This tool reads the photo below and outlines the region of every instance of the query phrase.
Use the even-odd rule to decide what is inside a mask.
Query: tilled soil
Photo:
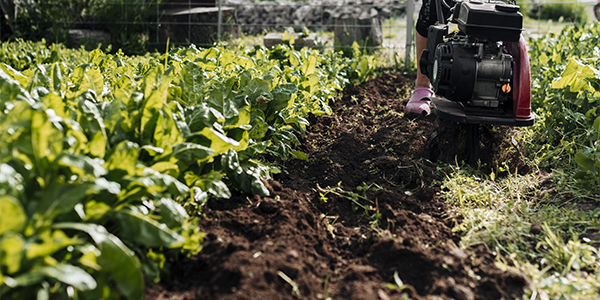
[[[458,220],[447,213],[449,209],[440,197],[443,167],[439,162],[453,162],[465,159],[467,151],[462,125],[440,120],[435,116],[410,116],[405,113],[405,106],[413,86],[414,76],[391,72],[345,90],[340,98],[331,103],[334,114],[310,118],[311,125],[298,148],[309,156],[308,162],[296,159],[281,163],[282,172],[268,183],[271,197],[237,195],[228,200],[210,202],[200,225],[206,236],[203,250],[196,257],[168,261],[168,273],[158,285],[147,289],[145,299],[456,299],[520,299],[527,281],[522,275],[499,269],[494,262],[494,255],[483,245],[463,250],[457,247],[460,236],[451,230]],[[482,129],[481,166],[491,168],[501,163],[513,172],[525,173],[529,171],[519,159],[501,150],[512,141],[504,128],[486,128]]]

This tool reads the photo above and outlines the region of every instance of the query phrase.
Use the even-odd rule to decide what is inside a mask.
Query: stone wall
[[[369,0],[356,0],[342,1],[330,0],[286,1],[269,1],[255,2],[251,0],[223,0],[222,5],[236,8],[237,20],[241,27],[241,31],[248,34],[254,34],[278,30],[280,31],[290,26],[299,28],[305,26],[311,30],[321,30],[334,31],[335,19],[353,19],[364,20],[376,18],[382,20],[390,17],[405,14],[405,0],[383,0],[379,1]]]

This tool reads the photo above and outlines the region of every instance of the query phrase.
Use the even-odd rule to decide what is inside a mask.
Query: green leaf
[[[173,155],[178,159],[188,164],[196,163],[198,162],[205,161],[214,156],[215,150],[195,143],[188,143],[186,142],[175,145],[173,149]]]
[[[581,151],[580,151],[576,153],[574,158],[576,163],[586,170],[590,170],[594,167],[594,163],[595,163],[593,159],[587,156]]]
[[[92,269],[96,271],[101,271],[102,267],[101,266],[97,264],[98,258],[101,254],[100,250],[98,248],[91,244],[86,244],[85,246],[81,247],[78,249],[82,254],[80,258],[79,257],[79,261],[82,265]]]
[[[240,128],[249,129],[252,127],[248,126],[251,120],[250,103],[247,95],[237,95],[233,100],[235,103],[236,108],[237,106],[238,115],[234,117],[227,119],[224,123],[224,128],[228,129],[229,128]]]
[[[239,113],[235,105],[233,92],[230,88],[222,86],[215,86],[210,92],[207,101],[208,104],[222,113],[226,119],[238,117]]]
[[[23,87],[19,82],[11,77],[6,73],[5,74],[4,68],[0,68],[0,89],[3,93],[0,93],[0,105],[1,103],[0,109],[5,110],[4,103],[12,102],[13,100],[18,99],[21,101],[25,101],[30,104],[32,104],[35,102],[30,95]],[[7,65],[1,64],[5,67]]]
[[[241,166],[238,156],[238,153],[231,149],[221,156],[221,166],[231,181],[243,192],[265,196],[269,195],[269,191],[264,185],[262,181],[264,179],[262,175],[263,175],[260,169],[252,166],[245,168]]]
[[[161,216],[161,222],[165,224],[170,228],[180,227],[183,223],[189,216],[183,207],[178,203],[171,199],[167,198],[161,198],[157,204],[158,209]]]
[[[56,114],[58,116],[64,119],[68,117],[65,111],[66,111],[66,106],[64,100],[58,95],[54,93],[50,93],[41,99],[47,104],[49,108],[53,110]]]
[[[234,140],[238,141],[239,145],[232,148],[233,149],[238,152],[245,150],[249,145],[252,141],[249,139],[249,135],[250,137],[249,131],[242,127],[243,128],[230,128],[227,132],[227,136],[233,139]]]
[[[216,197],[219,198],[229,199],[231,197],[231,193],[229,189],[226,184],[222,180],[222,174],[217,171],[211,171],[210,173],[204,174],[199,176],[191,172],[186,172],[185,177],[186,183],[190,186],[194,186],[200,188],[200,190]]]
[[[537,58],[539,59],[539,63],[542,65],[547,65],[550,59],[549,58],[545,53],[543,53]]]
[[[160,253],[156,253],[150,249],[149,249],[144,260],[143,264],[144,274],[146,275],[146,279],[149,279],[149,284],[152,285],[160,283],[161,272],[164,268],[166,261],[164,254]]]
[[[145,187],[150,194],[157,193],[161,193],[165,191],[165,190],[174,196],[184,195],[190,192],[187,186],[170,175],[162,174],[150,168],[145,168],[141,177],[135,177],[131,179],[133,179],[127,188],[127,190],[133,190],[137,187]]]
[[[272,91],[273,100],[268,103],[268,107],[265,113],[267,117],[267,122],[272,122],[276,118],[276,114],[289,107],[293,104],[295,95],[294,94],[298,90],[297,85],[290,83],[287,84],[279,85]]]
[[[122,114],[123,114],[121,105],[121,101],[111,101],[109,102],[103,102],[100,111],[102,119],[104,123],[105,129],[108,135],[112,134],[114,135],[116,130],[121,129],[120,125],[123,120]]]
[[[29,70],[27,70],[31,72],[29,77],[30,79],[26,88],[31,94],[35,98],[39,98],[39,92],[43,92],[47,93],[47,89],[50,85],[51,78],[47,74],[46,67],[43,65],[36,65],[35,67]],[[25,74],[27,74],[26,70]]]
[[[194,186],[192,189],[192,198],[200,207],[204,207],[208,201],[209,197],[208,193],[207,192],[202,190],[201,188]]]
[[[600,133],[600,116],[596,118],[593,123],[593,128],[597,131],[595,132]]]
[[[10,231],[19,232],[22,230],[27,220],[27,216],[19,200],[9,195],[0,196],[0,236]]]
[[[259,117],[256,117],[253,122],[253,127],[250,132],[250,136],[249,137],[253,139],[262,139],[266,134],[269,130],[270,128],[269,124],[265,122],[263,118]]]
[[[25,76],[20,72],[13,68],[12,66],[3,63],[1,64],[0,65],[0,79],[2,79],[2,81],[6,80],[6,81],[11,83],[11,85],[15,85],[23,87],[27,86],[29,82],[29,77]],[[4,88],[3,91],[4,93]]]
[[[583,91],[584,90],[589,91],[593,91],[586,80],[590,78],[595,78],[595,73],[593,68],[588,65],[584,65],[577,60],[572,56],[566,68],[561,75],[561,78],[557,81],[552,82],[552,88],[558,88],[556,89],[564,88],[570,85],[570,91],[575,92]]]
[[[38,235],[39,242],[32,243],[27,246],[26,252],[26,256],[28,260],[32,260],[39,257],[43,257],[54,254],[57,251],[71,245],[75,245],[81,243],[82,241],[76,238],[72,238],[68,237],[65,233],[60,230],[55,230],[51,232],[47,230]]]
[[[76,204],[80,203],[88,194],[88,193],[97,189],[97,187],[93,184],[83,184],[77,185],[71,184],[55,183],[36,193],[36,196],[40,199],[38,211],[43,216],[52,219],[61,214],[72,211]]]
[[[25,241],[20,234],[12,234],[11,233],[0,236],[0,265],[6,268],[8,274],[13,274],[19,271],[21,267],[22,258],[24,257],[24,253]]]
[[[247,85],[242,85],[245,94],[249,95],[249,99],[248,99],[253,106],[259,104],[263,103],[268,102],[272,100],[272,96],[270,92],[270,85],[268,80],[261,78],[255,78],[250,79]],[[242,74],[250,76],[248,72]],[[262,99],[259,102],[258,98]]]
[[[103,132],[98,131],[93,134],[93,135],[91,140],[88,145],[89,152],[91,156],[102,158],[105,156],[105,153],[107,145],[107,140]]]
[[[370,65],[367,57],[366,56],[362,56],[360,59],[359,63],[360,73],[360,77],[362,80],[366,79],[370,72]]]
[[[290,118],[286,119],[286,124],[287,124],[291,125],[294,129],[300,132],[302,136],[304,136],[306,131],[306,126],[310,125],[309,121],[305,118],[299,116],[295,116]]]
[[[48,115],[44,112],[33,111],[31,122],[31,143],[36,170],[43,176],[51,170],[47,170],[49,163],[55,159],[56,155],[62,152],[63,141],[62,140],[62,134],[48,119]]]
[[[99,219],[102,217],[111,210],[111,206],[103,202],[98,202],[95,200],[91,200],[87,202],[86,201],[84,211],[85,215],[82,219],[85,221],[91,221]]]
[[[145,145],[140,148],[148,152],[151,156],[155,156],[161,154],[162,154],[166,151],[163,148],[157,147],[150,145]]]
[[[291,153],[293,157],[307,161],[308,161],[308,157],[304,152],[300,151],[293,151],[289,152]]]
[[[77,174],[80,178],[84,177],[88,177],[97,178],[107,174],[107,170],[102,166],[102,161],[93,159],[87,156],[65,153],[59,158],[58,166],[68,168],[71,174]]]
[[[307,76],[314,73],[316,68],[316,64],[317,60],[315,56],[308,56],[303,62],[302,68],[301,69],[304,75]]]
[[[52,90],[57,92],[58,93],[64,92],[64,85],[62,71],[59,63],[57,62],[53,64],[52,63],[50,74],[51,72],[50,78],[51,82],[50,86]]]
[[[197,106],[193,107],[186,112],[186,121],[191,132],[196,132],[201,130],[205,127],[212,127],[215,122],[224,122],[225,118],[217,109],[210,107],[205,103],[202,103]]]
[[[75,98],[81,95],[86,92],[92,91],[97,97],[102,94],[104,86],[104,81],[102,75],[97,67],[91,67],[88,65],[80,65],[74,69],[72,74],[70,80],[74,85],[70,90],[66,97],[71,98]]]
[[[292,66],[296,67],[300,65],[300,58],[298,53],[296,52],[291,52],[289,56],[289,61]],[[303,71],[305,68],[305,66],[302,66]],[[307,73],[305,72],[304,72],[305,74]]]
[[[246,172],[249,176],[251,187],[250,191],[251,189],[252,194],[263,196],[268,196],[270,193],[268,189],[266,187],[263,182],[263,180],[267,180],[263,174],[263,169],[258,167],[252,167],[248,168]]]
[[[158,111],[163,107],[166,102],[168,93],[168,88],[171,81],[170,77],[163,75],[163,68],[159,65],[144,77],[144,82],[142,87],[144,90],[144,99],[142,105],[142,113],[140,125],[140,135],[144,144],[151,144],[158,117]]]
[[[320,85],[319,78],[316,74],[312,74],[308,76],[307,76],[305,81],[304,81],[299,84],[299,88],[312,94],[313,93],[319,89]]]
[[[162,174],[164,174],[172,176],[176,178],[179,176],[180,172],[179,166],[173,162],[163,161],[162,162],[158,162],[151,166],[150,168]]]
[[[170,229],[164,224],[158,222],[150,217],[145,215],[138,209],[134,207],[130,207],[128,208],[122,209],[109,213],[112,217],[111,219],[120,224],[119,235],[126,240],[148,247],[160,247],[164,246],[169,247],[173,247],[186,241],[175,232]]]
[[[18,173],[15,169],[7,164],[0,164],[0,190],[4,190],[2,191],[10,196],[19,198],[24,191],[24,179],[22,175]],[[0,216],[2,213],[0,210]]]
[[[286,142],[286,144],[290,144],[292,143],[297,145],[301,144],[300,143],[298,139],[294,133],[290,130],[280,130],[276,132],[276,137]]]
[[[136,171],[136,163],[138,159],[139,155],[139,146],[131,141],[123,141],[116,146],[108,157],[105,164],[105,168],[110,171],[115,170],[120,170],[124,171],[131,176],[135,175]]]
[[[42,287],[38,289],[36,297],[36,300],[50,300],[50,288],[49,284],[46,283],[48,282],[44,282],[43,284],[42,282]]]
[[[203,94],[202,94],[204,83],[205,73],[196,62],[186,61],[182,69],[180,74],[182,89],[182,96],[184,100],[189,105],[196,105],[203,101]]]
[[[70,285],[81,291],[91,290],[96,288],[97,284],[93,277],[88,273],[82,269],[78,267],[72,265],[66,264],[59,264],[55,266],[48,266],[42,267],[38,270],[33,270],[41,273],[48,277],[53,278],[68,285]]]
[[[98,190],[104,190],[108,192],[109,193],[116,195],[120,193],[121,189],[121,187],[119,183],[112,181],[108,181],[107,179],[103,178],[97,178],[94,182]]]
[[[41,269],[39,268],[35,268],[37,269],[32,270],[14,278],[14,279],[9,282],[6,282],[7,286],[11,287],[12,288],[21,286],[21,287],[34,285],[39,283],[44,279],[45,275]]]
[[[88,152],[98,157],[103,157],[106,147],[108,139],[103,118],[97,106],[91,100],[81,99],[78,103],[78,119],[77,119],[83,130],[91,141],[87,148]]]
[[[153,138],[155,145],[164,149],[165,149],[174,144],[179,143],[183,141],[183,137],[179,131],[175,121],[172,116],[172,113],[168,106],[165,106],[157,112],[158,117],[156,121],[156,125]]]
[[[102,268],[102,272],[110,274],[111,278],[126,299],[142,299],[144,291],[144,279],[141,269],[141,265],[134,252],[129,249],[119,238],[107,231],[104,227],[94,224],[72,223],[56,223],[53,227],[59,229],[75,229],[89,234],[96,244],[101,253],[98,259],[98,263]]]
[[[237,141],[228,137],[224,134],[216,129],[207,127],[198,133],[199,135],[203,136],[210,141],[210,148],[215,151],[210,155],[213,157],[225,152],[233,147],[236,147],[240,145]]]

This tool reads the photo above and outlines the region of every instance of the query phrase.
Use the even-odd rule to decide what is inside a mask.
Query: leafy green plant
[[[200,239],[189,238],[189,230],[196,235],[201,234],[188,223],[189,216],[173,198],[187,194],[188,188],[172,177],[136,164],[137,145],[131,142],[121,142],[110,150],[104,123],[93,102],[95,89],[103,89],[93,70],[76,69],[70,74],[63,74],[59,64],[53,64],[46,76],[42,67],[31,73],[31,81],[46,82],[46,86],[27,84],[25,88],[5,72],[10,71],[26,83],[28,78],[5,66],[0,73],[3,91],[2,106],[4,112],[0,119],[1,137],[3,141],[1,167],[5,175],[0,181],[0,195],[3,208],[0,212],[3,223],[0,233],[3,278],[0,293],[8,298],[65,297],[75,293],[85,298],[99,298],[114,295],[135,299],[142,298],[145,278],[155,280],[155,262],[147,256],[152,248],[183,248],[184,244],[192,253],[200,250]],[[62,89],[67,78],[78,85],[67,91]],[[67,103],[62,102],[60,94],[64,95]],[[114,284],[116,289],[108,288]]]
[[[542,133],[533,137],[532,147],[536,153],[542,166],[556,166],[560,164],[567,167],[579,166],[576,176],[582,186],[591,189],[597,188],[600,177],[598,143],[600,124],[600,115],[597,108],[600,97],[600,77],[598,55],[596,46],[600,41],[600,29],[596,23],[584,26],[580,25],[565,28],[560,34],[550,34],[538,40],[530,40],[530,56],[539,58],[532,61],[532,106],[538,116],[538,120],[532,132]],[[557,49],[569,49],[569,51],[561,51]]]
[[[64,45],[58,44],[54,44],[48,47],[44,41],[38,42],[26,42],[22,40],[17,40],[16,42],[10,43],[0,43],[0,62],[8,65],[15,69],[20,71],[28,69],[40,64],[48,64],[56,62],[65,62],[71,64],[81,64],[87,62],[87,52],[79,49],[75,50],[71,49],[67,49]]]
[[[538,243],[537,247],[545,247],[547,250],[544,262],[551,267],[559,271],[562,276],[565,276],[573,271],[577,272],[586,271],[594,272],[598,270],[597,260],[600,259],[597,249],[592,246],[576,240],[570,240],[565,244],[562,238],[558,237],[546,223],[542,227],[547,236],[543,240]]]
[[[264,184],[272,169],[264,158],[265,154],[282,159],[294,157],[305,159],[306,155],[291,148],[305,132],[308,114],[320,115],[331,112],[328,103],[349,81],[346,76],[351,70],[352,61],[335,52],[323,54],[313,50],[294,51],[282,45],[274,48],[230,49],[221,46],[208,49],[186,48],[174,49],[166,53],[129,57],[119,51],[113,55],[97,49],[90,52],[19,41],[15,43],[2,43],[0,51],[0,161],[0,296],[7,299],[40,298],[78,298],[85,299],[116,298],[141,299],[145,282],[158,282],[167,255],[192,255],[201,250],[203,236],[189,212],[196,213],[208,200],[229,198],[233,192],[264,195],[269,193]]]

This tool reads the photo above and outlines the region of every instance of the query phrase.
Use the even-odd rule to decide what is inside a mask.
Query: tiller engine
[[[451,14],[450,22],[457,25],[458,30],[449,33],[449,26],[444,23],[430,26],[428,30],[427,46],[420,58],[420,69],[431,81],[437,97],[431,97],[434,107],[434,113],[439,117],[460,123],[469,124],[469,161],[477,160],[479,156],[479,124],[487,124],[517,126],[533,126],[534,118],[531,112],[531,81],[529,60],[524,39],[521,34],[523,21],[519,6],[498,1],[467,0],[458,2],[450,9]],[[443,21],[441,5],[449,6],[442,0],[436,0],[438,19]]]

